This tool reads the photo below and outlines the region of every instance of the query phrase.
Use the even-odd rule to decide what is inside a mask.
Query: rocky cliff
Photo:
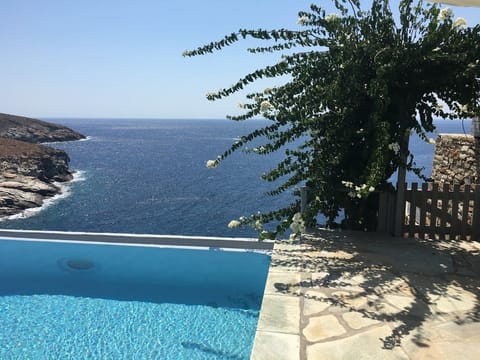
[[[49,142],[66,141],[79,140],[85,138],[85,136],[67,127],[51,123],[35,119],[0,113],[0,137],[35,143]]]
[[[85,138],[81,134],[62,126],[22,117],[0,114],[0,218],[17,214],[27,209],[41,206],[45,199],[61,193],[61,188],[54,183],[70,181],[73,177],[73,171],[69,169],[69,157],[64,151],[38,144],[33,142],[62,141],[75,140]]]

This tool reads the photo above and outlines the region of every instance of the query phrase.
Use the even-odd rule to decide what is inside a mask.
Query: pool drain
[[[57,263],[58,267],[64,271],[71,273],[82,274],[89,274],[93,272],[97,272],[101,269],[101,265],[87,258],[65,257],[63,258],[58,258]]]
[[[66,264],[70,269],[75,270],[89,270],[93,268],[95,266],[94,265],[91,261],[80,259],[71,259],[66,262]]]

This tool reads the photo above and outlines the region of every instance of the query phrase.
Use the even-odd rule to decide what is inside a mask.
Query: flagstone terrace
[[[480,244],[473,242],[439,242],[394,238],[389,235],[321,230],[305,236],[302,241],[276,243],[274,250],[251,360],[277,359],[299,360],[326,359],[428,359],[480,359]]]

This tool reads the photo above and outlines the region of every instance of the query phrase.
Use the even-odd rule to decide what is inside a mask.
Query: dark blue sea
[[[226,149],[239,137],[265,124],[262,120],[239,122],[224,120],[163,120],[141,119],[46,119],[72,128],[88,136],[88,140],[82,141],[52,144],[52,146],[66,150],[71,159],[71,167],[78,171],[77,180],[67,186],[67,195],[54,201],[50,205],[28,217],[0,222],[0,227],[20,229],[155,234],[256,237],[254,229],[244,228],[229,229],[227,225],[230,220],[286,205],[293,197],[291,191],[275,198],[264,194],[275,188],[274,184],[260,180],[260,175],[274,166],[282,157],[282,153],[264,156],[239,151],[215,169],[207,169],[206,161],[214,158]],[[415,154],[418,164],[425,167],[425,174],[430,177],[434,146],[412,136],[409,149]],[[470,132],[470,121],[437,121],[437,132],[456,133]],[[419,181],[414,174],[409,174],[408,181]]]

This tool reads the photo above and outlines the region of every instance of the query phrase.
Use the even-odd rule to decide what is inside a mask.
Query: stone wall
[[[480,183],[480,138],[476,138],[471,135],[457,134],[440,134],[436,140],[435,151],[432,167],[432,181],[440,183],[461,184],[475,184]]]

